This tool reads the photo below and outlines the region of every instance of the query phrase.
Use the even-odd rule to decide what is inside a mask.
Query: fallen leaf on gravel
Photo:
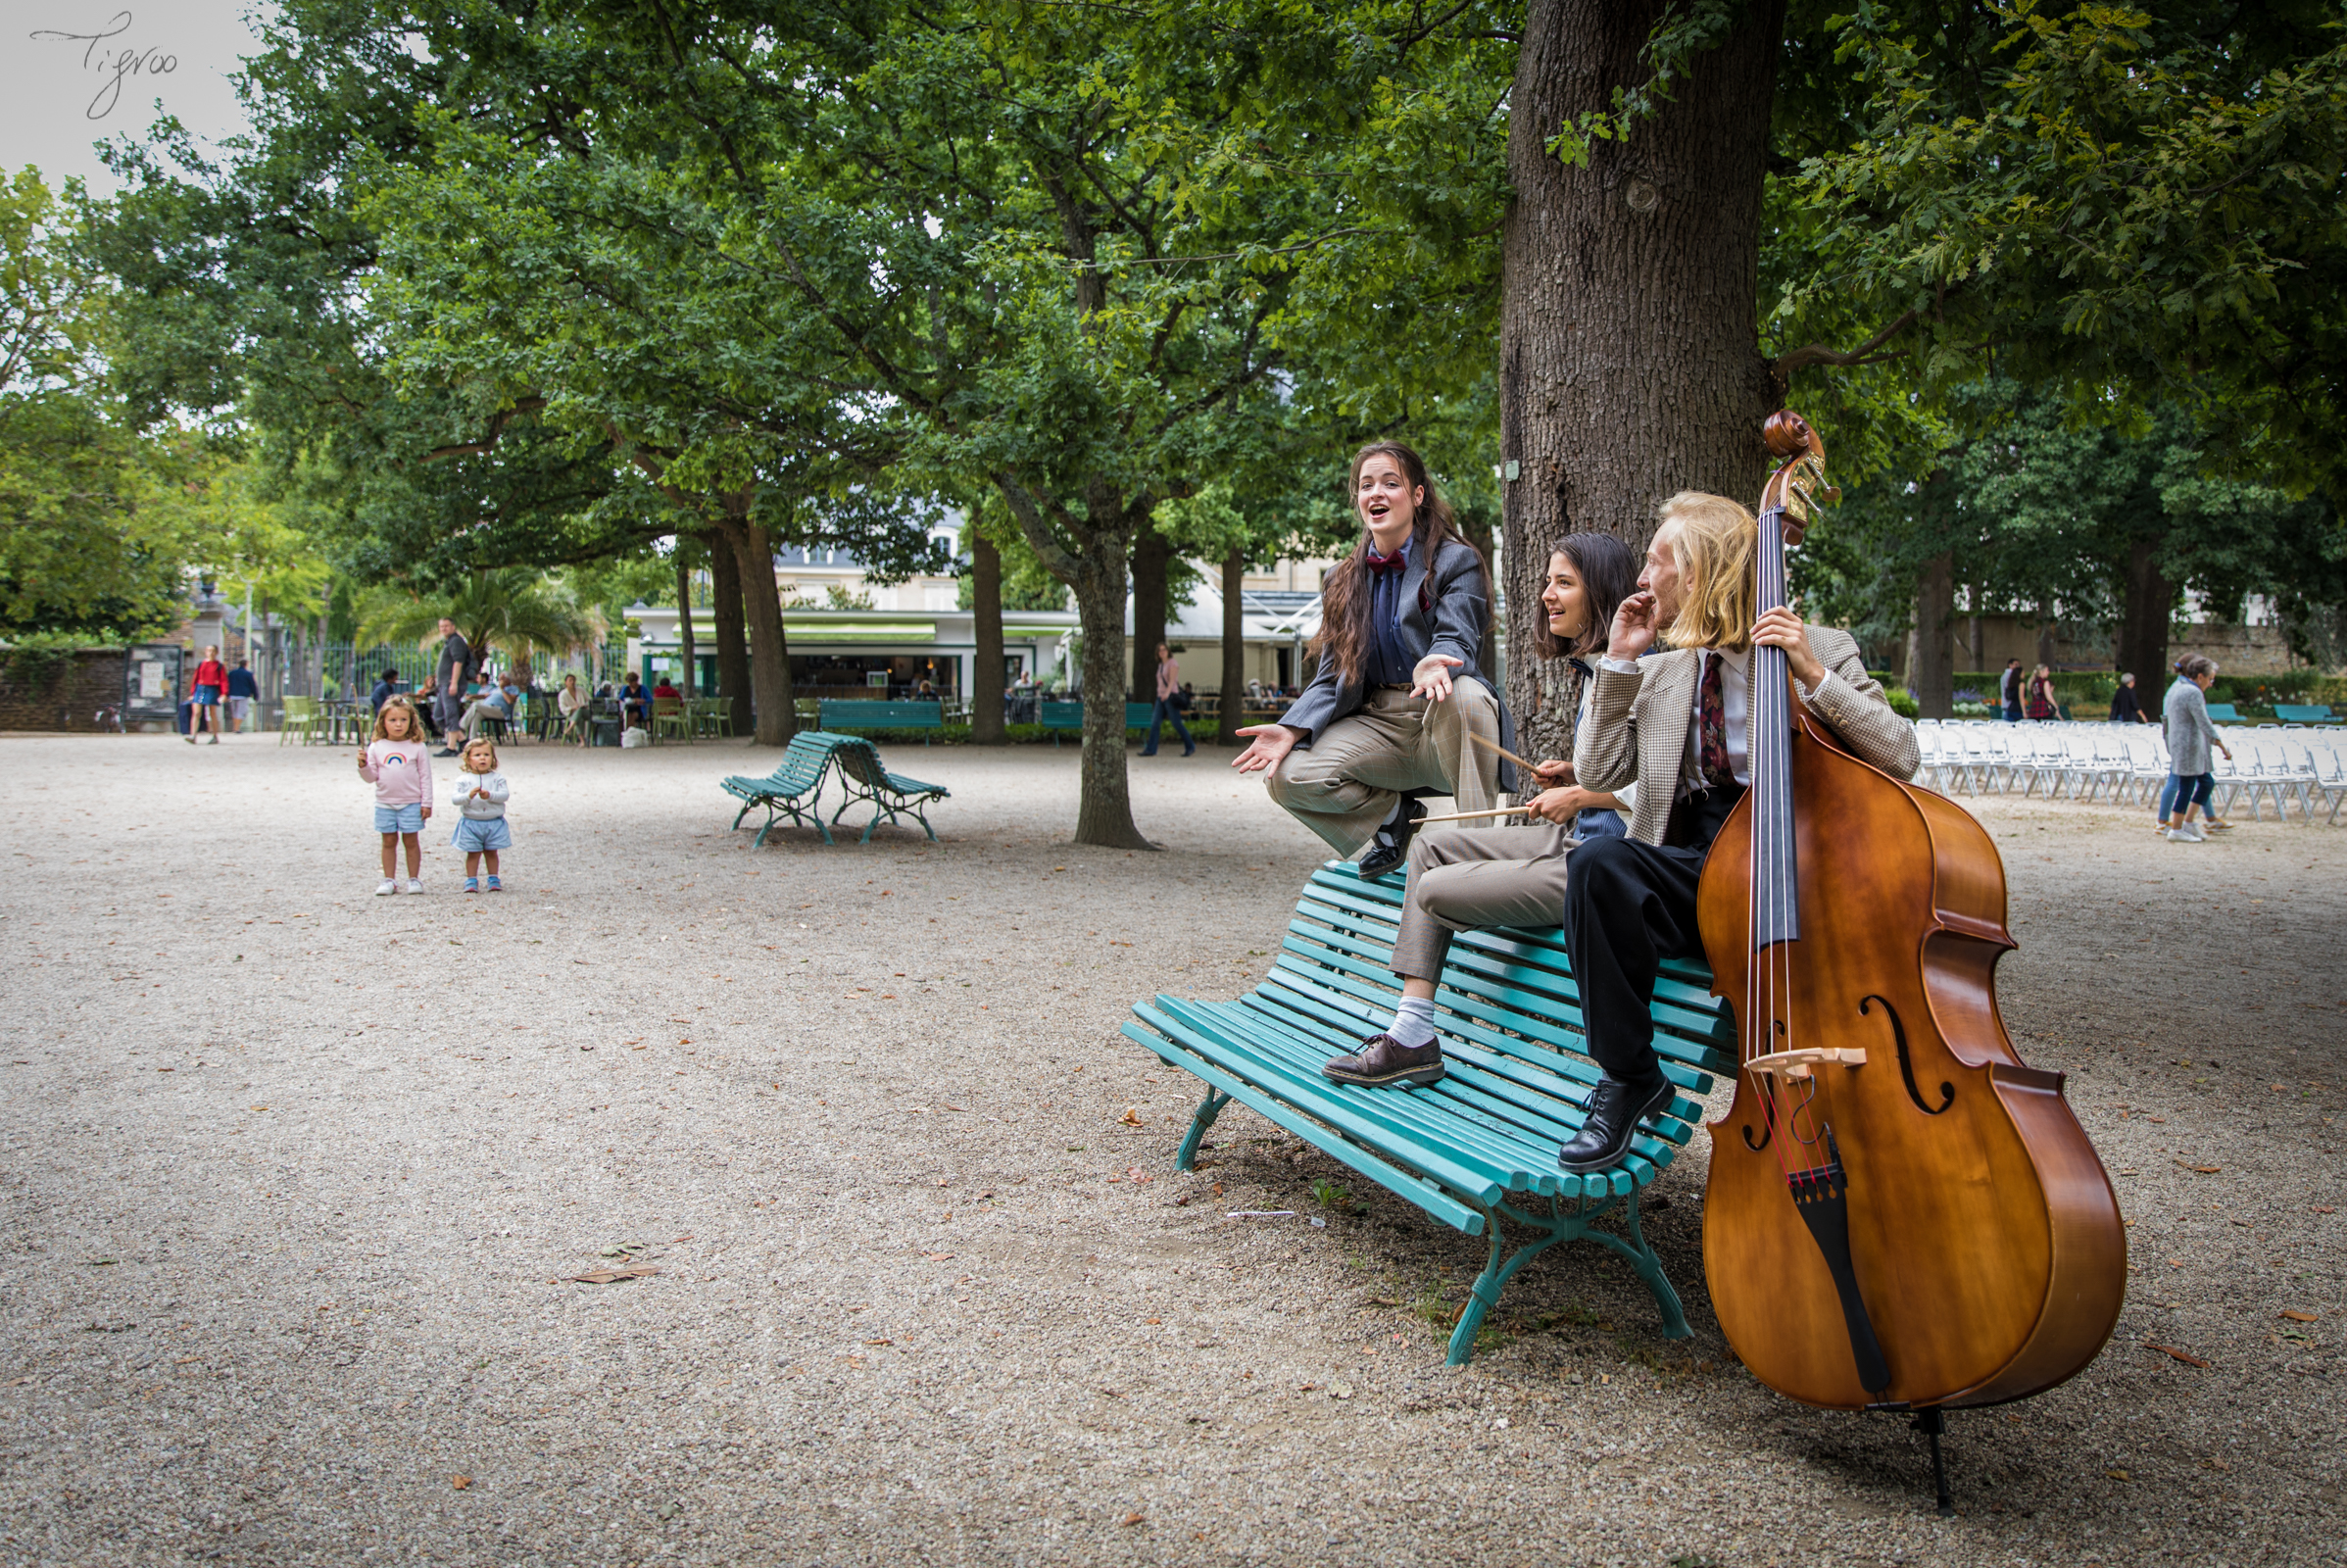
[[[1303,1383],[1298,1386],[1298,1392],[1311,1392],[1319,1386],[1313,1383]]]
[[[2197,1367],[2205,1368],[2211,1365],[2209,1361],[2173,1347],[2145,1341],[2144,1348],[2151,1348],[2167,1354],[2181,1362]]]
[[[2178,1166],[2198,1173],[2213,1174],[2221,1172],[2222,1167],[2211,1165],[2196,1165],[2179,1158],[2173,1161]]]
[[[654,1276],[661,1272],[660,1267],[650,1265],[636,1265],[618,1269],[599,1269],[569,1278],[578,1283],[603,1284]]]
[[[929,1260],[942,1262],[953,1259],[956,1254],[951,1252],[932,1252],[925,1254]]]
[[[471,1481],[469,1477],[463,1475],[456,1475],[451,1478],[451,1485],[456,1490],[465,1490],[470,1487]]]
[[[2109,1478],[2122,1481],[2127,1481],[2131,1479],[2129,1474],[2127,1470],[2113,1469],[2105,1472]]]
[[[1394,1307],[1399,1305],[1398,1299],[1380,1297],[1369,1298],[1369,1304],[1387,1307]]]
[[[2318,1321],[2320,1314],[2294,1309],[2284,1309],[2278,1314],[2282,1318],[2293,1322],[2308,1323]]]
[[[1144,1321],[1149,1325],[1160,1325],[1162,1320],[1158,1318],[1151,1317]]]
[[[1121,1119],[1122,1124],[1138,1127],[1145,1125],[1138,1114],[1137,1108],[1129,1107]]]
[[[2167,1260],[2171,1266],[2179,1267],[2184,1266],[2184,1260],[2180,1258],[2172,1258]]]
[[[631,1257],[646,1250],[649,1244],[636,1242],[624,1244],[615,1244],[600,1250],[597,1255],[607,1257]]]
[[[2330,1206],[2317,1206],[2314,1211],[2323,1214],[2331,1214],[2336,1212],[2335,1208]],[[267,1108],[265,1107],[255,1107],[258,1108]]]
[[[892,1346],[896,1343],[891,1338],[878,1338],[862,1342],[868,1346]]]
[[[1137,1511],[1126,1516],[1120,1523],[1122,1527],[1128,1527],[1140,1524],[1144,1521],[1144,1515]]]

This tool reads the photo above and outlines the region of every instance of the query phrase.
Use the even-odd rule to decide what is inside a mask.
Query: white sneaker
[[[405,881],[404,891],[408,894],[415,895],[420,895],[424,893],[424,887],[418,878],[411,877]]]
[[[2205,842],[2203,836],[2187,827],[2169,830],[2166,835],[2167,841],[2176,843],[2198,843]]]
[[[376,896],[388,896],[397,894],[400,890],[398,881],[394,878],[387,878],[380,882],[374,891]]]

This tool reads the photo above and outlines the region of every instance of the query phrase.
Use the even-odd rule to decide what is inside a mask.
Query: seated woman
[[[1584,837],[1623,834],[1622,812],[1636,809],[1635,784],[1609,794],[1577,787],[1572,762],[1543,760],[1535,769],[1546,789],[1527,805],[1538,825],[1477,829],[1431,829],[1409,846],[1407,890],[1391,965],[1404,992],[1392,1023],[1353,1054],[1324,1064],[1327,1077],[1370,1087],[1402,1081],[1433,1083],[1444,1074],[1434,1026],[1434,999],[1453,931],[1491,925],[1555,926],[1562,919],[1568,852]],[[1537,653],[1570,661],[1580,687],[1580,724],[1588,724],[1593,684],[1587,659],[1602,651],[1618,605],[1636,591],[1637,562],[1629,548],[1612,535],[1579,531],[1553,544],[1541,599],[1547,617]]]
[[[562,685],[557,694],[557,705],[565,734],[574,733],[584,721],[584,715],[590,710],[591,699],[580,688],[576,673],[564,674]]]
[[[1400,865],[1423,808],[1410,792],[1446,793],[1466,811],[1494,806],[1499,788],[1514,788],[1513,771],[1470,737],[1510,745],[1513,727],[1494,688],[1476,666],[1491,600],[1489,569],[1480,552],[1456,534],[1451,509],[1432,487],[1418,454],[1398,442],[1380,442],[1361,448],[1351,464],[1351,494],[1364,532],[1358,545],[1325,578],[1319,667],[1312,681],[1277,723],[1241,728],[1252,742],[1231,764],[1244,773],[1270,768],[1270,796],[1342,855],[1361,854],[1361,875],[1378,876]]]

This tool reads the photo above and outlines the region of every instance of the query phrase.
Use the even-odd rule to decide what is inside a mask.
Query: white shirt
[[[1698,667],[1684,761],[1681,793],[1709,788],[1700,771],[1700,710],[1705,660],[1718,659],[1724,662],[1721,673],[1726,744],[1733,775],[1737,783],[1749,787],[1748,710],[1751,649],[1735,652],[1698,650]],[[1638,673],[1637,662],[1608,658],[1601,660],[1602,667],[1621,673]]]

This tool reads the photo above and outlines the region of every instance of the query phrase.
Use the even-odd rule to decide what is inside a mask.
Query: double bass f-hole
[[[1889,1002],[1878,994],[1871,994],[1860,1001],[1859,1010],[1862,1015],[1869,1014],[1873,1004],[1880,1004],[1889,1022],[1893,1035],[1897,1057],[1906,1090],[1918,1109],[1929,1115],[1940,1115],[1952,1105],[1955,1096],[1954,1085],[1944,1080],[1940,1086],[1941,1101],[1937,1107],[1927,1103],[1920,1091],[1914,1074],[1908,1039],[1901,1020]]]

